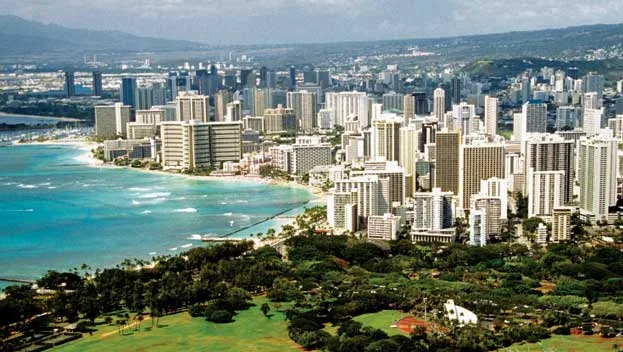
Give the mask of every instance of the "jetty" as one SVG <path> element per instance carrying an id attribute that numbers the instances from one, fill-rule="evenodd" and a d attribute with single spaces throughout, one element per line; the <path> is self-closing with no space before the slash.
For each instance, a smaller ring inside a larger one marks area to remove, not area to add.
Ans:
<path id="1" fill-rule="evenodd" d="M 12 283 L 29 284 L 34 284 L 37 282 L 33 280 L 17 279 L 0 277 L 0 281 L 8 282 Z"/>

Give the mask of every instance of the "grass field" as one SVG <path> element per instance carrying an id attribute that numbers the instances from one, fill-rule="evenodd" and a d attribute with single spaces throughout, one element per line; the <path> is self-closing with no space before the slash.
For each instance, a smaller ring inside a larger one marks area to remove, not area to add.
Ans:
<path id="1" fill-rule="evenodd" d="M 410 315 L 398 310 L 385 310 L 380 312 L 375 313 L 365 314 L 353 318 L 353 320 L 357 321 L 363 324 L 364 327 L 368 326 L 385 331 L 389 336 L 395 335 L 399 335 L 401 334 L 406 335 L 406 333 L 401 330 L 397 328 L 391 328 L 390 326 L 400 319 Z"/>
<path id="2" fill-rule="evenodd" d="M 524 344 L 522 345 L 516 344 L 510 347 L 499 350 L 499 352 L 594 352 L 599 352 L 603 351 L 610 352 L 614 351 L 613 345 L 618 344 L 619 348 L 623 347 L 623 338 L 613 338 L 609 339 L 592 336 L 573 335 L 567 336 L 553 335 L 551 338 L 534 344 Z"/>
<path id="3" fill-rule="evenodd" d="M 117 332 L 117 326 L 100 325 L 98 331 L 91 336 L 86 334 L 83 338 L 51 350 L 55 352 L 62 352 L 147 351 L 151 352 L 172 351 L 182 351 L 186 352 L 199 351 L 231 352 L 238 351 L 257 352 L 300 351 L 297 345 L 288 338 L 287 331 L 283 313 L 277 311 L 271 303 L 271 318 L 264 317 L 259 308 L 262 303 L 267 301 L 263 298 L 255 298 L 255 306 L 246 311 L 239 312 L 234 318 L 235 322 L 227 324 L 216 324 L 206 321 L 202 318 L 193 318 L 186 312 L 160 318 L 160 327 L 151 330 L 151 321 L 147 319 L 142 324 L 140 331 L 136 331 L 132 328 L 126 329 L 126 336 L 120 336 Z"/>

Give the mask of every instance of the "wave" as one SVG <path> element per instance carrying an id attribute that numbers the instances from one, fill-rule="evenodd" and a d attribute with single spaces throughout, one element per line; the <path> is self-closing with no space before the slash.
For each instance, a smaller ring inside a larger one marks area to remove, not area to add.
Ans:
<path id="1" fill-rule="evenodd" d="M 9 186 L 16 185 L 19 183 L 15 182 L 9 182 L 2 184 L 5 186 Z"/>
<path id="2" fill-rule="evenodd" d="M 87 188 L 85 187 L 89 187 L 92 185 L 88 184 L 83 184 L 82 187 Z"/>
<path id="3" fill-rule="evenodd" d="M 191 235 L 186 239 L 191 240 L 200 240 L 202 239 L 202 235 L 198 234 L 193 234 Z"/>
<path id="4" fill-rule="evenodd" d="M 140 202 L 136 200 L 132 200 L 132 204 L 135 205 L 140 205 L 141 203 Z"/>
<path id="5" fill-rule="evenodd" d="M 157 252 L 149 252 L 148 254 L 152 256 L 157 254 Z"/>
<path id="6" fill-rule="evenodd" d="M 46 188 L 50 189 L 55 189 L 58 187 L 54 186 L 50 186 Z"/>
<path id="7" fill-rule="evenodd" d="M 170 196 L 171 193 L 169 192 L 153 192 L 155 193 L 150 193 L 139 196 L 138 198 L 145 199 L 149 199 L 166 197 Z"/>
<path id="8" fill-rule="evenodd" d="M 150 214 L 153 212 L 150 210 L 145 210 L 141 213 L 143 214 L 147 215 L 145 214 Z"/>
<path id="9" fill-rule="evenodd" d="M 17 187 L 25 189 L 30 189 L 39 188 L 36 185 L 28 184 L 18 184 Z"/>
<path id="10" fill-rule="evenodd" d="M 30 208 L 31 209 L 20 209 L 6 210 L 3 212 L 34 212 L 34 209 Z"/>
<path id="11" fill-rule="evenodd" d="M 250 201 L 246 200 L 237 200 L 236 203 L 247 203 Z"/>
<path id="12" fill-rule="evenodd" d="M 180 246 L 180 248 L 188 248 L 194 246 L 192 245 L 194 244 L 191 243 L 187 244 Z"/>
<path id="13" fill-rule="evenodd" d="M 206 198 L 209 196 L 207 195 L 202 195 L 202 198 Z"/>
<path id="14" fill-rule="evenodd" d="M 158 198 L 146 200 L 141 202 L 143 204 L 152 204 L 150 205 L 161 203 L 167 201 L 167 198 L 163 198 L 165 197 L 161 198 Z"/>
<path id="15" fill-rule="evenodd" d="M 226 212 L 228 213 L 224 213 L 223 215 L 229 217 L 233 215 L 233 213 L 231 212 Z"/>
<path id="16" fill-rule="evenodd" d="M 241 214 L 243 215 L 240 215 L 240 217 L 242 220 L 249 221 L 251 218 L 251 216 L 245 214 Z"/>
<path id="17" fill-rule="evenodd" d="M 193 208 L 185 208 L 181 209 L 176 209 L 172 212 L 181 213 L 196 213 L 197 211 L 197 209 Z"/>
<path id="18" fill-rule="evenodd" d="M 172 247 L 174 248 L 169 248 L 169 251 L 176 251 L 179 249 L 176 247 Z"/>
<path id="19" fill-rule="evenodd" d="M 144 192 L 152 190 L 150 189 L 152 188 L 136 187 L 130 187 L 132 188 L 128 188 L 128 190 L 138 192 Z"/>
<path id="20" fill-rule="evenodd" d="M 38 186 L 49 186 L 52 184 L 49 182 L 45 182 L 47 183 L 42 183 L 36 185 Z"/>
<path id="21" fill-rule="evenodd" d="M 179 197 L 177 198 L 173 199 L 175 200 L 184 200 L 187 198 L 185 197 Z"/>
<path id="22" fill-rule="evenodd" d="M 225 202 L 220 202 L 220 205 L 226 205 L 229 203 Z"/>

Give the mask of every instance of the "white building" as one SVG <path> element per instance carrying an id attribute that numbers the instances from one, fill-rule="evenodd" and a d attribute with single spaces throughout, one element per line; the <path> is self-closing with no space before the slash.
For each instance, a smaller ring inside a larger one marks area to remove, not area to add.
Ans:
<path id="1" fill-rule="evenodd" d="M 528 200 L 528 217 L 544 217 L 549 218 L 552 214 L 553 209 L 564 205 L 564 193 L 565 189 L 564 184 L 565 171 L 533 171 L 533 169 L 528 174 L 530 178 L 526 179 Z"/>
<path id="2" fill-rule="evenodd" d="M 400 228 L 400 216 L 396 216 L 390 213 L 385 213 L 383 216 L 379 215 L 371 216 L 368 220 L 368 239 L 387 240 L 397 240 L 397 233 Z"/>
<path id="3" fill-rule="evenodd" d="M 209 122 L 209 97 L 207 96 L 181 91 L 176 98 L 177 110 L 177 121 L 185 121 L 196 120 L 205 122 Z"/>
<path id="4" fill-rule="evenodd" d="M 486 246 L 488 237 L 486 222 L 487 218 L 486 209 L 471 209 L 469 216 L 469 244 L 473 246 Z"/>
<path id="5" fill-rule="evenodd" d="M 490 96 L 485 96 L 485 108 L 484 106 L 485 112 L 484 116 L 485 134 L 496 135 L 497 131 L 498 104 L 498 99 Z"/>
<path id="6" fill-rule="evenodd" d="M 362 129 L 370 126 L 368 95 L 364 92 L 327 92 L 325 95 L 325 104 L 327 109 L 331 109 L 333 113 L 333 117 L 334 125 L 343 126 L 348 117 L 352 115 L 356 115 Z"/>
<path id="7" fill-rule="evenodd" d="M 106 106 L 95 106 L 95 131 L 97 136 L 105 138 L 115 139 L 118 137 L 127 137 L 127 125 L 130 121 L 131 107 L 120 103 L 115 103 L 114 105 Z"/>

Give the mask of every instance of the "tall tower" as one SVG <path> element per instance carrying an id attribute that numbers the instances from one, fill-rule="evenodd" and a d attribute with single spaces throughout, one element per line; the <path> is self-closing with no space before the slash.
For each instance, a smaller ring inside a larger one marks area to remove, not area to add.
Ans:
<path id="1" fill-rule="evenodd" d="M 462 145 L 460 150 L 459 197 L 460 201 L 459 206 L 463 209 L 469 209 L 471 196 L 479 193 L 482 180 L 486 180 L 495 177 L 500 178 L 504 178 L 504 166 L 505 162 L 504 153 L 504 146 L 496 143 L 477 143 L 470 145 Z"/>
<path id="2" fill-rule="evenodd" d="M 582 138 L 579 143 L 579 173 L 578 177 L 580 184 L 580 209 L 593 215 L 596 221 L 603 221 L 608 218 L 608 207 L 616 203 L 617 178 L 618 160 L 617 156 L 618 144 L 618 140 L 612 137 L 611 131 L 602 131 L 601 135 L 595 137 L 591 139 L 586 138 Z"/>
<path id="3" fill-rule="evenodd" d="M 404 96 L 403 107 L 403 113 L 405 120 L 407 123 L 410 121 L 415 118 L 415 96 L 412 94 L 407 94 Z"/>
<path id="4" fill-rule="evenodd" d="M 497 132 L 497 127 L 498 105 L 498 99 L 490 96 L 485 96 L 485 117 L 484 121 L 485 127 L 485 133 L 492 135 L 495 135 Z"/>
<path id="5" fill-rule="evenodd" d="M 521 140 L 524 140 L 529 132 L 538 132 L 543 133 L 547 132 L 547 105 L 539 100 L 532 100 L 525 103 L 522 108 L 521 131 Z"/>
<path id="6" fill-rule="evenodd" d="M 136 104 L 136 89 L 137 87 L 136 78 L 132 77 L 123 77 L 121 82 L 120 93 L 120 99 L 123 104 L 130 106 L 134 108 Z"/>
<path id="7" fill-rule="evenodd" d="M 560 171 L 564 171 L 563 182 L 563 203 L 567 203 L 571 201 L 573 196 L 574 164 L 575 157 L 574 148 L 575 142 L 572 140 L 566 140 L 558 135 L 546 134 L 538 134 L 534 133 L 529 135 L 525 142 L 524 160 L 525 164 L 524 168 L 526 175 L 524 194 L 528 194 L 529 181 L 533 178 L 529 175 L 533 172 Z"/>
<path id="8" fill-rule="evenodd" d="M 445 90 L 441 88 L 438 88 L 434 90 L 433 112 L 439 123 L 443 124 L 445 112 Z"/>
<path id="9" fill-rule="evenodd" d="M 299 128 L 304 131 L 311 131 L 315 127 L 317 127 L 317 96 L 315 92 L 310 92 L 303 90 L 305 91 L 292 92 L 288 92 L 287 99 L 287 107 L 293 109 L 297 117 Z"/>
<path id="10" fill-rule="evenodd" d="M 436 162 L 435 175 L 436 187 L 441 189 L 444 192 L 452 192 L 457 195 L 459 191 L 459 162 L 461 139 L 461 135 L 460 131 L 450 131 L 444 130 L 436 132 Z"/>
<path id="11" fill-rule="evenodd" d="M 289 70 L 289 88 L 292 90 L 296 89 L 296 70 L 294 66 L 291 66 Z"/>
<path id="12" fill-rule="evenodd" d="M 95 96 L 101 96 L 103 92 L 102 75 L 103 74 L 99 71 L 94 71 L 92 74 L 92 95 Z"/>
<path id="13" fill-rule="evenodd" d="M 69 98 L 75 95 L 75 81 L 74 72 L 70 71 L 65 71 L 64 73 L 64 77 L 65 83 L 64 85 L 65 97 Z"/>
<path id="14" fill-rule="evenodd" d="M 373 121 L 372 132 L 372 155 L 374 159 L 379 158 L 384 158 L 388 161 L 399 161 L 400 155 L 400 129 L 402 121 L 395 119 L 382 119 Z"/>
<path id="15" fill-rule="evenodd" d="M 184 92 L 180 92 L 176 99 L 177 107 L 177 121 L 187 121 L 196 120 L 205 122 L 209 122 L 208 108 L 209 100 L 207 96 L 191 94 Z"/>

